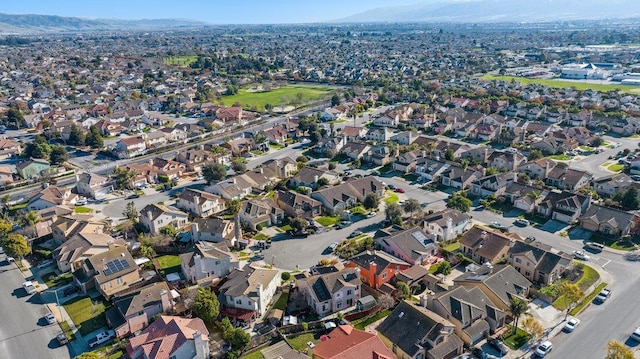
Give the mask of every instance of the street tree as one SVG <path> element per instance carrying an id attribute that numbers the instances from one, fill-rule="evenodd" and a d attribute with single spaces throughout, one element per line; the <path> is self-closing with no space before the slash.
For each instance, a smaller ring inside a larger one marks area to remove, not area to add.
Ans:
<path id="1" fill-rule="evenodd" d="M 68 153 L 65 147 L 60 145 L 56 145 L 51 147 L 51 151 L 49 157 L 50 162 L 53 164 L 60 165 L 66 161 L 68 160 Z"/>
<path id="2" fill-rule="evenodd" d="M 14 233 L 9 233 L 2 241 L 2 246 L 8 256 L 13 257 L 17 259 L 21 259 L 30 253 L 31 253 L 31 249 L 28 244 L 24 236 Z"/>
<path id="3" fill-rule="evenodd" d="M 219 312 L 219 303 L 216 295 L 210 288 L 206 287 L 207 288 L 199 288 L 195 298 L 193 309 L 195 315 L 204 321 L 207 325 L 213 325 L 218 316 Z"/>
<path id="4" fill-rule="evenodd" d="M 524 331 L 528 334 L 535 340 L 539 340 L 543 336 L 544 332 L 544 328 L 540 322 L 531 316 L 526 316 L 522 321 L 521 325 Z"/>
<path id="5" fill-rule="evenodd" d="M 387 221 L 393 224 L 398 225 L 402 225 L 403 220 L 402 219 L 402 210 L 399 205 L 395 203 L 390 203 L 392 204 L 388 204 L 385 210 L 385 216 Z"/>
<path id="6" fill-rule="evenodd" d="M 379 205 L 379 198 L 377 194 L 372 192 L 366 195 L 363 201 L 363 204 L 366 209 L 377 209 Z"/>
<path id="7" fill-rule="evenodd" d="M 134 223 L 136 223 L 138 219 L 138 212 L 136 208 L 135 204 L 132 200 L 126 204 L 125 208 L 122 213 L 122 215 Z"/>
<path id="8" fill-rule="evenodd" d="M 291 219 L 289 223 L 291 227 L 295 232 L 300 233 L 304 232 L 308 226 L 308 221 L 305 219 L 300 217 L 296 217 L 292 219 Z"/>
<path id="9" fill-rule="evenodd" d="M 566 320 L 570 312 L 580 300 L 584 295 L 584 293 L 581 288 L 577 285 L 573 283 L 569 282 L 563 282 L 558 289 L 558 294 L 563 300 L 565 305 L 567 306 L 565 316 L 565 320 Z"/>
<path id="10" fill-rule="evenodd" d="M 456 193 L 449 199 L 446 205 L 447 208 L 453 208 L 458 210 L 462 212 L 468 212 L 471 207 L 473 202 L 462 193 Z"/>
<path id="11" fill-rule="evenodd" d="M 640 206 L 640 201 L 638 197 L 638 191 L 636 187 L 634 186 L 630 186 L 626 191 L 622 199 L 621 203 L 624 208 L 630 210 L 634 210 L 639 208 Z"/>
<path id="12" fill-rule="evenodd" d="M 403 205 L 403 210 L 411 215 L 413 215 L 413 214 L 421 209 L 421 206 L 419 201 L 413 198 L 411 198 L 406 201 Z"/>
<path id="13" fill-rule="evenodd" d="M 616 340 L 610 340 L 607 344 L 607 353 L 604 359 L 634 359 L 635 357 L 633 351 L 628 347 L 624 344 Z"/>
<path id="14" fill-rule="evenodd" d="M 217 163 L 210 163 L 203 166 L 202 170 L 202 174 L 208 184 L 222 180 L 226 175 L 226 168 L 223 164 Z"/>
<path id="15" fill-rule="evenodd" d="M 527 302 L 523 299 L 514 296 L 510 300 L 509 307 L 509 311 L 514 319 L 513 330 L 513 334 L 515 334 L 517 329 L 518 323 L 519 318 L 526 313 L 528 309 Z"/>
<path id="16" fill-rule="evenodd" d="M 605 141 L 604 142 L 603 138 L 598 136 L 592 139 L 590 145 L 593 147 L 599 147 L 603 145 L 604 145 Z"/>

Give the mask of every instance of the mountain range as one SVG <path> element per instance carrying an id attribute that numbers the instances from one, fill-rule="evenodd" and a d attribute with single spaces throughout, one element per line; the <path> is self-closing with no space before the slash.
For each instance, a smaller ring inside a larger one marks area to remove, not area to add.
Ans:
<path id="1" fill-rule="evenodd" d="M 336 22 L 353 23 L 382 22 L 449 22 L 472 23 L 507 22 L 545 22 L 575 20 L 586 20 L 631 18 L 640 16 L 640 0 L 609 0 L 605 2 L 600 0 L 431 0 L 412 5 L 377 8 L 336 20 Z"/>
<path id="2" fill-rule="evenodd" d="M 182 28 L 192 28 L 210 25 L 206 23 L 196 21 L 180 19 L 154 19 L 132 20 L 110 19 L 89 19 L 73 17 L 67 17 L 47 15 L 17 15 L 0 13 L 0 34 L 46 33 L 49 32 L 77 32 L 100 31 L 147 30 L 175 29 Z"/>

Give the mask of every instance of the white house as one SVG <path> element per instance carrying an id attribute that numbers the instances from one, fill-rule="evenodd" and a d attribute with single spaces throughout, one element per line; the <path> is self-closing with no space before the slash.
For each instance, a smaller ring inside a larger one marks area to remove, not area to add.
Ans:
<path id="1" fill-rule="evenodd" d="M 103 197 L 110 193 L 114 188 L 112 181 L 111 182 L 109 178 L 92 173 L 82 173 L 76 176 L 77 181 L 76 184 L 76 189 L 79 194 L 92 198 L 96 199 L 97 198 Z"/>
<path id="2" fill-rule="evenodd" d="M 217 213 L 222 212 L 225 208 L 225 201 L 220 197 L 216 195 L 202 191 L 196 190 L 197 189 L 186 188 L 179 196 L 176 203 L 176 207 L 201 217 L 207 217 Z"/>
<path id="3" fill-rule="evenodd" d="M 140 223 L 144 226 L 153 234 L 159 234 L 161 228 L 167 226 L 172 226 L 177 229 L 179 229 L 187 225 L 188 221 L 188 214 L 179 210 L 158 204 L 149 204 L 140 211 L 139 217 Z"/>
<path id="4" fill-rule="evenodd" d="M 224 306 L 220 313 L 233 316 L 233 313 L 240 312 L 232 309 L 238 309 L 245 312 L 251 312 L 254 319 L 261 317 L 265 314 L 269 304 L 272 300 L 276 292 L 280 279 L 280 275 L 278 270 L 259 268 L 254 268 L 246 265 L 243 269 L 238 269 L 231 271 L 227 277 L 227 281 L 220 287 L 220 303 Z M 235 317 L 236 320 L 245 320 L 246 316 Z"/>
<path id="5" fill-rule="evenodd" d="M 199 242 L 195 244 L 195 248 L 193 252 L 184 253 L 180 256 L 182 272 L 187 279 L 193 283 L 206 279 L 221 279 L 227 276 L 233 270 L 239 268 L 239 262 L 237 256 L 230 251 L 226 243 L 217 243 Z"/>

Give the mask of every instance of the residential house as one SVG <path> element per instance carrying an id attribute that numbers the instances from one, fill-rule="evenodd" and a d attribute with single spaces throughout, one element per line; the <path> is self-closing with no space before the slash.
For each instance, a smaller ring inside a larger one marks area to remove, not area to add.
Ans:
<path id="1" fill-rule="evenodd" d="M 139 221 L 151 234 L 159 234 L 162 227 L 171 226 L 177 229 L 180 229 L 186 226 L 188 222 L 188 214 L 179 210 L 159 204 L 150 204 L 141 209 L 139 215 Z"/>
<path id="2" fill-rule="evenodd" d="M 159 282 L 148 285 L 133 293 L 113 298 L 113 307 L 106 311 L 106 316 L 107 322 L 111 328 L 114 328 L 117 337 L 121 338 L 145 329 L 153 320 L 157 315 L 168 312 L 174 308 L 174 303 L 170 289 L 166 282 Z"/>
<path id="3" fill-rule="evenodd" d="M 226 243 L 195 242 L 194 251 L 185 253 L 180 255 L 182 273 L 190 283 L 198 283 L 204 280 L 219 280 L 223 279 L 232 271 L 239 268 L 239 260 L 236 254 L 230 251 Z"/>
<path id="4" fill-rule="evenodd" d="M 549 191 L 535 187 L 522 184 L 516 182 L 512 182 L 505 188 L 504 197 L 516 208 L 528 212 L 533 212 L 538 205 L 549 195 Z"/>
<path id="5" fill-rule="evenodd" d="M 490 230 L 482 227 L 474 226 L 461 237 L 459 241 L 462 253 L 467 257 L 480 264 L 488 263 L 495 264 L 507 258 L 510 246 L 513 239 L 502 233 Z"/>
<path id="6" fill-rule="evenodd" d="M 247 138 L 241 137 L 239 138 L 233 139 L 222 144 L 221 146 L 230 150 L 233 156 L 241 156 L 257 148 L 255 141 L 250 137 Z"/>
<path id="7" fill-rule="evenodd" d="M 219 287 L 219 301 L 221 305 L 221 316 L 231 317 L 236 323 L 239 322 L 249 323 L 255 319 L 260 318 L 265 315 L 280 283 L 280 275 L 279 270 L 259 268 L 254 268 L 250 266 L 246 266 L 242 269 L 234 269 L 227 276 L 227 280 Z"/>
<path id="8" fill-rule="evenodd" d="M 497 170 L 510 172 L 511 171 L 517 171 L 519 166 L 527 161 L 526 157 L 518 152 L 508 152 L 494 151 L 489 157 L 487 163 L 488 167 L 496 168 Z"/>
<path id="9" fill-rule="evenodd" d="M 392 141 L 400 145 L 402 145 L 406 146 L 410 145 L 417 139 L 418 135 L 416 132 L 408 131 L 403 131 L 403 132 L 393 135 L 390 139 L 390 141 Z"/>
<path id="10" fill-rule="evenodd" d="M 128 357 L 132 359 L 145 359 L 149 358 L 160 359 L 182 358 L 195 359 L 206 359 L 210 357 L 209 340 L 209 332 L 203 321 L 199 318 L 185 318 L 174 316 L 168 316 L 162 315 L 139 334 L 131 338 L 126 348 Z"/>
<path id="11" fill-rule="evenodd" d="M 347 141 L 356 141 L 364 139 L 367 133 L 367 129 L 363 127 L 350 126 L 347 126 L 343 127 L 340 133 L 343 137 L 345 137 Z"/>
<path id="12" fill-rule="evenodd" d="M 97 199 L 106 196 L 114 190 L 114 183 L 110 178 L 88 172 L 87 172 L 76 175 L 76 191 L 81 195 L 91 198 Z"/>
<path id="13" fill-rule="evenodd" d="M 145 154 L 146 154 L 147 150 L 147 145 L 144 138 L 138 136 L 138 137 L 125 138 L 118 141 L 114 147 L 114 151 L 118 156 L 121 159 L 131 158 Z"/>
<path id="14" fill-rule="evenodd" d="M 547 286 L 552 284 L 563 276 L 563 274 L 572 266 L 572 258 L 570 255 L 554 250 L 551 246 L 537 242 L 531 243 L 526 243 L 522 241 L 514 241 L 509 251 L 509 258 L 508 263 L 531 282 L 537 283 L 543 286 Z"/>
<path id="15" fill-rule="evenodd" d="M 489 264 L 485 264 L 463 274 L 454 280 L 454 286 L 475 287 L 480 289 L 491 301 L 495 307 L 504 312 L 509 312 L 511 298 L 515 297 L 526 300 L 532 283 L 511 265 L 504 265 L 496 266 Z"/>
<path id="16" fill-rule="evenodd" d="M 266 168 L 270 170 L 278 176 L 278 178 L 284 180 L 292 177 L 294 172 L 298 171 L 297 162 L 289 157 L 280 158 L 268 160 L 261 165 L 261 167 Z"/>
<path id="17" fill-rule="evenodd" d="M 208 218 L 196 218 L 191 225 L 191 238 L 193 242 L 198 242 L 202 241 L 219 243 L 220 242 L 225 242 L 230 246 L 234 247 L 236 241 L 240 239 L 235 237 L 235 225 L 233 221 L 215 217 Z"/>
<path id="18" fill-rule="evenodd" d="M 186 141 L 188 138 L 188 133 L 183 129 L 177 126 L 173 127 L 166 127 L 159 130 L 163 133 L 168 142 L 175 142 Z"/>
<path id="19" fill-rule="evenodd" d="M 417 165 L 415 169 L 415 174 L 419 176 L 419 180 L 425 182 L 438 181 L 441 174 L 445 172 L 450 166 L 448 163 L 426 158 L 422 158 L 417 161 Z"/>
<path id="20" fill-rule="evenodd" d="M 218 156 L 212 152 L 202 148 L 200 149 L 194 149 L 183 152 L 179 152 L 176 156 L 175 161 L 179 162 L 185 165 L 187 171 L 192 172 L 201 172 L 204 166 L 209 163 L 221 163 L 226 165 L 227 161 L 225 161 L 223 156 Z M 216 160 L 218 159 L 222 159 L 222 161 Z"/>
<path id="21" fill-rule="evenodd" d="M 13 172 L 11 168 L 7 166 L 0 166 L 0 186 L 4 186 L 8 184 L 13 183 L 14 179 L 13 178 Z"/>
<path id="22" fill-rule="evenodd" d="M 506 188 L 508 184 L 517 181 L 517 174 L 512 172 L 507 172 L 505 173 L 500 173 L 483 177 L 478 179 L 472 183 L 472 188 L 471 193 L 476 196 L 483 197 L 490 195 L 500 196 L 500 195 L 504 194 Z"/>
<path id="23" fill-rule="evenodd" d="M 633 183 L 631 179 L 627 174 L 623 173 L 617 173 L 611 175 L 598 178 L 591 181 L 591 185 L 598 194 L 603 197 L 612 197 L 619 193 L 627 190 Z"/>
<path id="24" fill-rule="evenodd" d="M 397 155 L 397 151 L 383 144 L 381 145 L 373 145 L 365 155 L 362 159 L 366 161 L 375 164 L 379 166 L 383 166 L 391 162 L 393 158 Z"/>
<path id="25" fill-rule="evenodd" d="M 31 159 L 17 164 L 16 167 L 17 172 L 22 178 L 27 180 L 41 177 L 49 172 L 51 169 L 49 162 L 43 159 L 37 159 L 33 158 Z"/>
<path id="26" fill-rule="evenodd" d="M 375 178 L 371 176 L 361 178 L 351 179 L 339 185 L 332 187 L 321 189 L 312 193 L 311 197 L 323 203 L 325 211 L 332 213 L 338 210 L 345 210 L 353 206 L 358 202 L 362 202 L 369 193 L 375 193 L 380 199 L 384 193 L 385 186 Z"/>
<path id="27" fill-rule="evenodd" d="M 396 307 L 376 329 L 382 341 L 398 358 L 411 359 L 446 359 L 455 357 L 462 353 L 464 343 L 455 333 L 456 326 L 448 320 L 422 306 L 418 303 L 407 302 L 403 300 Z"/>
<path id="28" fill-rule="evenodd" d="M 545 180 L 550 173 L 556 166 L 556 162 L 550 159 L 546 158 L 541 158 L 536 160 L 522 164 L 518 168 L 518 172 L 526 174 L 530 179 L 537 180 Z"/>
<path id="29" fill-rule="evenodd" d="M 4 160 L 15 157 L 19 156 L 22 152 L 22 148 L 20 143 L 16 141 L 9 139 L 0 139 L 0 160 Z"/>
<path id="30" fill-rule="evenodd" d="M 346 268 L 338 271 L 322 274 L 313 275 L 296 280 L 295 285 L 299 292 L 304 295 L 306 302 L 319 317 L 324 317 L 340 311 L 345 310 L 355 305 L 358 300 L 361 296 L 361 283 L 359 268 Z"/>
<path id="31" fill-rule="evenodd" d="M 94 255 L 84 260 L 81 266 L 73 272 L 73 279 L 77 286 L 85 293 L 89 290 L 95 288 L 107 299 L 127 289 L 131 286 L 141 281 L 139 269 L 126 247 L 114 246 L 108 250 Z"/>
<path id="32" fill-rule="evenodd" d="M 351 257 L 346 265 L 347 268 L 360 268 L 360 278 L 362 283 L 366 284 L 375 289 L 379 288 L 384 284 L 393 280 L 396 274 L 409 268 L 410 264 L 383 251 L 365 251 Z"/>
<path id="33" fill-rule="evenodd" d="M 386 252 L 410 264 L 427 264 L 435 262 L 439 247 L 435 241 L 419 227 L 415 227 L 407 229 L 394 226 L 385 229 L 379 230 L 374 239 L 376 246 Z"/>
<path id="34" fill-rule="evenodd" d="M 96 220 L 93 215 L 79 214 L 73 214 L 72 210 L 67 213 L 58 213 L 63 212 L 61 206 L 51 207 L 55 214 L 43 216 L 51 218 L 55 221 L 51 225 L 53 239 L 59 244 L 74 236 L 79 233 L 104 233 L 106 226 L 106 221 Z"/>
<path id="35" fill-rule="evenodd" d="M 257 230 L 258 226 L 264 228 L 279 224 L 283 222 L 285 217 L 285 213 L 283 209 L 279 208 L 277 204 L 272 200 L 267 198 L 263 199 L 259 198 L 251 198 L 253 199 L 246 200 L 242 202 L 242 207 L 239 216 L 241 222 L 252 230 Z"/>
<path id="36" fill-rule="evenodd" d="M 455 209 L 446 209 L 426 215 L 423 219 L 422 226 L 424 231 L 429 235 L 433 237 L 436 242 L 445 242 L 452 241 L 472 227 L 471 216 Z"/>
<path id="37" fill-rule="evenodd" d="M 278 190 L 275 192 L 274 199 L 275 203 L 285 212 L 287 216 L 294 218 L 298 217 L 303 218 L 313 218 L 321 215 L 322 207 L 322 203 L 307 196 L 296 192 L 288 191 Z"/>
<path id="38" fill-rule="evenodd" d="M 551 217 L 551 219 L 570 224 L 577 221 L 580 217 L 591 205 L 591 196 L 589 195 L 576 194 L 566 191 L 561 192 L 551 191 L 539 204 L 536 208 L 536 213 L 545 217 Z"/>
<path id="39" fill-rule="evenodd" d="M 391 138 L 394 134 L 392 131 L 385 127 L 383 128 L 375 129 L 371 129 L 367 131 L 365 138 L 368 141 L 372 141 L 380 143 L 386 143 L 386 142 L 391 140 Z"/>
<path id="40" fill-rule="evenodd" d="M 148 149 L 160 147 L 165 145 L 169 142 L 164 132 L 159 130 L 145 133 L 141 135 L 145 142 Z"/>
<path id="41" fill-rule="evenodd" d="M 270 143 L 274 143 L 282 145 L 284 145 L 288 138 L 288 130 L 287 132 L 284 128 L 277 126 L 270 129 L 263 130 L 262 132 L 266 137 L 269 142 Z"/>
<path id="42" fill-rule="evenodd" d="M 341 153 L 354 160 L 358 159 L 362 159 L 365 155 L 370 149 L 370 147 L 367 143 L 361 142 L 355 142 L 351 141 L 346 143 L 340 151 Z"/>
<path id="43" fill-rule="evenodd" d="M 211 185 L 205 188 L 205 191 L 219 196 L 226 200 L 241 199 L 248 195 L 252 193 L 252 184 L 248 182 L 246 178 L 242 176 L 234 176 L 234 177 L 224 180 L 218 182 Z"/>
<path id="44" fill-rule="evenodd" d="M 384 115 L 381 116 L 374 119 L 373 119 L 372 123 L 374 126 L 383 127 L 391 127 L 396 128 L 399 124 L 399 119 L 396 117 L 391 117 Z"/>
<path id="45" fill-rule="evenodd" d="M 64 239 L 58 247 L 52 251 L 52 258 L 55 262 L 58 269 L 61 273 L 77 270 L 82 264 L 84 260 L 92 256 L 109 250 L 115 246 L 121 246 L 126 247 L 127 243 L 122 239 L 116 239 L 105 233 L 88 232 L 89 228 L 84 228 L 74 233 L 73 236 Z M 58 226 L 61 223 L 57 222 Z"/>
<path id="46" fill-rule="evenodd" d="M 289 185 L 296 188 L 303 186 L 308 188 L 317 189 L 318 187 L 318 182 L 321 178 L 325 178 L 328 184 L 333 185 L 339 183 L 340 179 L 339 175 L 336 172 L 328 170 L 324 170 L 311 167 L 302 167 L 289 181 Z"/>
<path id="47" fill-rule="evenodd" d="M 490 335 L 494 333 L 505 325 L 507 314 L 508 313 L 496 307 L 490 299 L 478 287 L 471 287 L 459 286 L 447 291 L 433 296 L 429 295 L 427 302 L 427 308 L 444 318 L 447 318 L 455 327 L 455 334 L 468 346 L 473 346 Z"/>
<path id="48" fill-rule="evenodd" d="M 313 359 L 338 359 L 347 358 L 370 359 L 389 359 L 396 358 L 395 354 L 386 346 L 376 334 L 367 332 L 357 329 L 348 324 L 339 326 L 326 335 L 326 339 L 317 344 L 313 350 Z"/>
<path id="49" fill-rule="evenodd" d="M 119 123 L 104 119 L 99 121 L 95 125 L 98 130 L 102 136 L 117 136 L 121 133 L 128 129 L 124 127 Z"/>
<path id="50" fill-rule="evenodd" d="M 393 162 L 392 167 L 394 170 L 399 171 L 405 173 L 409 173 L 414 172 L 418 165 L 418 161 L 426 156 L 425 151 L 420 150 L 416 150 L 398 154 Z"/>
<path id="51" fill-rule="evenodd" d="M 223 211 L 226 207 L 225 201 L 219 196 L 206 192 L 190 188 L 186 188 L 177 198 L 176 207 L 200 217 L 208 217 L 212 215 Z"/>
<path id="52" fill-rule="evenodd" d="M 48 186 L 40 190 L 31 193 L 26 208 L 28 210 L 40 210 L 60 205 L 72 206 L 76 203 L 77 196 L 71 192 L 71 190 L 67 188 L 63 188 L 52 185 L 48 185 Z"/>
<path id="53" fill-rule="evenodd" d="M 584 229 L 602 234 L 606 236 L 617 237 L 628 235 L 632 233 L 635 230 L 638 219 L 636 215 L 631 213 L 604 206 L 595 205 L 591 205 L 580 218 L 580 227 Z"/>
<path id="54" fill-rule="evenodd" d="M 243 125 L 247 122 L 243 120 L 243 112 L 242 107 L 237 107 L 222 107 L 217 110 L 215 115 L 216 119 L 225 123 L 231 123 Z"/>
<path id="55" fill-rule="evenodd" d="M 452 165 L 447 169 L 440 173 L 440 182 L 445 186 L 452 187 L 458 189 L 470 189 L 475 181 L 480 178 L 484 176 L 482 172 L 471 169 L 465 169 Z"/>

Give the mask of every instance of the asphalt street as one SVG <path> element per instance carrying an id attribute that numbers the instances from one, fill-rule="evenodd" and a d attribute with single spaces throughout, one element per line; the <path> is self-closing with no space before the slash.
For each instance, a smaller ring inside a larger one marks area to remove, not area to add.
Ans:
<path id="1" fill-rule="evenodd" d="M 0 282 L 4 289 L 0 291 L 0 350 L 0 358 L 22 359 L 43 358 L 70 358 L 70 354 L 66 346 L 60 347 L 55 337 L 61 330 L 57 324 L 49 325 L 43 317 L 42 311 L 46 308 L 40 299 L 39 294 L 27 295 L 21 284 L 26 281 L 15 264 L 7 264 L 4 253 L 0 258 Z"/>

